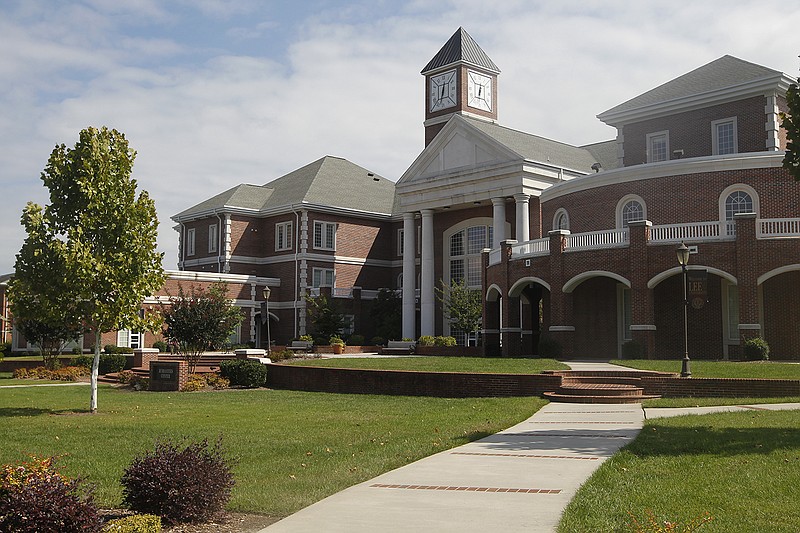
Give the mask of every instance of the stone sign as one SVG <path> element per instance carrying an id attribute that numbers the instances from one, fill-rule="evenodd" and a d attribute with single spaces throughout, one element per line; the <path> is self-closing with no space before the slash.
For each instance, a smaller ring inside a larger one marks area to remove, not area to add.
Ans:
<path id="1" fill-rule="evenodd" d="M 150 361 L 150 377 L 149 390 L 154 391 L 178 391 L 180 388 L 180 362 Z"/>

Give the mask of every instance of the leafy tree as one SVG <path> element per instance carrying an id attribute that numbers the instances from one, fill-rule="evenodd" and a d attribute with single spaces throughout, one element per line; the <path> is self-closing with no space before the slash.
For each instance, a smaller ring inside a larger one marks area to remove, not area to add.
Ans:
<path id="1" fill-rule="evenodd" d="M 452 328 L 470 334 L 476 332 L 480 329 L 482 321 L 482 300 L 480 291 L 468 288 L 464 280 L 460 279 L 452 281 L 449 287 L 441 282 L 442 288 L 436 287 L 437 298 L 442 302 L 445 316 L 450 322 Z"/>
<path id="2" fill-rule="evenodd" d="M 783 167 L 787 168 L 796 181 L 800 181 L 800 88 L 795 84 L 791 84 L 788 89 L 786 96 L 789 113 L 780 113 L 781 125 L 787 132 L 787 148 L 783 162 Z"/>
<path id="3" fill-rule="evenodd" d="M 24 335 L 26 340 L 38 348 L 46 368 L 53 369 L 57 367 L 58 356 L 70 341 L 77 341 L 83 333 L 83 327 L 78 323 L 63 321 L 55 321 L 49 322 L 44 320 L 32 318 L 33 319 L 18 319 L 14 321 L 18 330 Z"/>
<path id="4" fill-rule="evenodd" d="M 192 286 L 188 295 L 180 284 L 177 297 L 172 297 L 169 304 L 162 304 L 162 312 L 164 319 L 164 335 L 177 343 L 178 353 L 185 358 L 189 366 L 189 372 L 193 373 L 204 351 L 222 346 L 236 329 L 242 318 L 241 310 L 232 304 L 227 298 L 228 288 L 226 283 L 220 282 L 211 285 L 207 292 L 201 287 Z"/>
<path id="5" fill-rule="evenodd" d="M 402 333 L 402 300 L 396 291 L 389 289 L 380 289 L 372 305 L 371 313 L 373 320 L 375 335 L 379 336 L 385 339 L 389 339 L 400 340 Z"/>
<path id="6" fill-rule="evenodd" d="M 94 358 L 92 367 L 90 410 L 97 411 L 97 381 L 102 333 L 123 329 L 145 330 L 153 328 L 152 315 L 145 319 L 138 317 L 142 299 L 152 294 L 163 284 L 162 254 L 156 251 L 158 222 L 154 203 L 145 190 L 136 195 L 137 183 L 131 176 L 135 153 L 122 133 L 112 129 L 90 127 L 81 131 L 74 149 L 62 144 L 54 148 L 40 177 L 50 192 L 50 204 L 43 207 L 29 202 L 21 218 L 28 235 L 17 257 L 10 293 L 24 295 L 44 312 L 48 320 L 59 313 L 70 318 L 69 323 L 79 323 L 95 342 Z"/>
<path id="7" fill-rule="evenodd" d="M 320 295 L 316 297 L 306 296 L 306 308 L 307 318 L 311 326 L 312 333 L 316 341 L 318 339 L 320 344 L 327 344 L 330 337 L 340 335 L 347 324 L 346 318 L 339 311 L 333 302 L 332 303 L 325 295 Z"/>

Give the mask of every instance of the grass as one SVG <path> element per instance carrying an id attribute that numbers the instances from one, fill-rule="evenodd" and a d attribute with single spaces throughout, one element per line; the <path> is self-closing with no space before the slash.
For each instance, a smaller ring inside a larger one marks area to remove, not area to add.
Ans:
<path id="1" fill-rule="evenodd" d="M 136 393 L 101 385 L 98 415 L 88 415 L 89 389 L 79 387 L 0 389 L 0 464 L 24 460 L 26 453 L 64 456 L 61 461 L 68 475 L 80 476 L 97 485 L 96 497 L 100 506 L 120 506 L 121 498 L 120 476 L 134 457 L 150 449 L 157 438 L 223 438 L 223 447 L 238 460 L 234 470 L 236 482 L 229 510 L 285 516 L 342 489 L 431 454 L 480 438 L 515 424 L 530 416 L 546 402 L 536 398 L 505 398 L 453 399 L 328 394 L 267 390 L 233 390 L 199 393 Z"/>
<path id="2" fill-rule="evenodd" d="M 767 531 L 772 533 L 797 532 L 800 521 L 800 507 L 796 506 L 797 488 L 800 484 L 800 411 L 765 412 L 761 411 L 680 417 L 648 421 L 637 439 L 608 461 L 583 485 L 565 511 L 558 532 L 565 533 L 592 531 L 630 531 L 628 512 L 634 513 L 641 522 L 650 509 L 660 521 L 669 520 L 684 525 L 707 511 L 714 519 L 700 528 L 703 533 L 721 532 L 756 533 Z"/>
<path id="3" fill-rule="evenodd" d="M 568 366 L 553 359 L 519 358 L 450 357 L 423 356 L 425 357 L 362 358 L 306 359 L 292 362 L 290 364 L 342 368 L 446 372 L 489 373 L 532 374 L 540 373 L 544 370 L 567 370 Z"/>
<path id="4" fill-rule="evenodd" d="M 741 397 L 737 398 L 721 397 L 704 398 L 690 397 L 684 398 L 664 398 L 648 400 L 643 401 L 643 407 L 648 408 L 672 408 L 695 407 L 718 406 L 741 405 L 761 404 L 784 403 L 800 403 L 800 397 Z"/>
<path id="5" fill-rule="evenodd" d="M 771 362 L 738 362 L 697 360 L 699 361 L 691 361 L 692 376 L 698 378 L 752 378 L 775 379 L 800 379 L 800 364 Z M 681 367 L 681 360 L 612 360 L 613 364 L 636 369 L 680 373 Z"/>

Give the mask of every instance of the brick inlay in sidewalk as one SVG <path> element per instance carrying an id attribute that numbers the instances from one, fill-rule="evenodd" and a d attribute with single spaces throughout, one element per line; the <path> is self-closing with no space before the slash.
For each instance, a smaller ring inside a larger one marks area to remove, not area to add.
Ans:
<path id="1" fill-rule="evenodd" d="M 512 453 L 500 453 L 478 452 L 452 452 L 452 455 L 488 456 L 509 457 L 539 458 L 550 459 L 567 459 L 590 460 L 599 460 L 599 457 L 581 456 L 551 455 Z"/>
<path id="2" fill-rule="evenodd" d="M 530 423 L 537 424 L 582 424 L 605 425 L 611 425 L 626 424 L 631 425 L 638 424 L 638 422 L 624 421 L 533 421 Z"/>
<path id="3" fill-rule="evenodd" d="M 562 490 L 558 489 L 522 488 L 481 487 L 465 486 L 427 485 L 393 484 L 388 484 L 376 483 L 369 486 L 373 488 L 385 488 L 400 489 L 423 490 L 452 491 L 482 492 L 499 493 L 516 493 L 539 494 L 560 494 Z"/>
<path id="4" fill-rule="evenodd" d="M 623 438 L 627 439 L 631 438 L 630 435 L 608 434 L 568 434 L 532 432 L 523 432 L 525 433 L 501 434 L 505 437 L 553 437 L 576 438 Z"/>

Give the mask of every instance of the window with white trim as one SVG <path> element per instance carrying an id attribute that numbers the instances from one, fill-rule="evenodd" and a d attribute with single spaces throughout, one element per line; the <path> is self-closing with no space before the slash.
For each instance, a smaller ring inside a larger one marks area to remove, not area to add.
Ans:
<path id="1" fill-rule="evenodd" d="M 726 322 L 725 325 L 725 339 L 728 344 L 738 344 L 739 336 L 738 323 L 739 325 L 739 295 L 738 286 L 731 283 L 723 279 L 723 292 Z"/>
<path id="2" fill-rule="evenodd" d="M 728 195 L 725 201 L 725 219 L 729 221 L 733 220 L 735 215 L 739 213 L 750 213 L 754 212 L 754 205 L 752 197 L 746 192 L 742 190 L 737 190 Z"/>
<path id="3" fill-rule="evenodd" d="M 195 256 L 195 238 L 196 232 L 195 228 L 188 228 L 186 234 L 186 256 Z"/>
<path id="4" fill-rule="evenodd" d="M 323 286 L 330 287 L 335 287 L 335 273 L 334 269 L 330 269 L 314 268 L 312 272 L 312 288 L 318 288 Z"/>
<path id="5" fill-rule="evenodd" d="M 482 271 L 481 254 L 482 250 L 491 246 L 493 235 L 493 227 L 489 225 L 468 227 L 451 235 L 449 242 L 449 282 L 465 280 L 467 287 L 480 288 Z"/>
<path id="6" fill-rule="evenodd" d="M 647 143 L 647 162 L 650 163 L 669 160 L 669 131 L 663 131 L 661 132 L 651 133 L 646 135 Z"/>
<path id="7" fill-rule="evenodd" d="M 617 203 L 617 228 L 623 228 L 628 227 L 630 223 L 634 221 L 645 220 L 647 215 L 645 202 L 640 196 L 631 194 L 624 197 Z"/>
<path id="8" fill-rule="evenodd" d="M 292 222 L 275 223 L 275 251 L 289 250 L 292 249 Z"/>
<path id="9" fill-rule="evenodd" d="M 554 218 L 553 226 L 553 230 L 569 230 L 569 219 L 567 211 L 563 208 L 561 208 L 556 211 Z"/>
<path id="10" fill-rule="evenodd" d="M 314 221 L 314 249 L 330 250 L 334 252 L 336 244 L 336 223 L 330 222 Z"/>
<path id="11" fill-rule="evenodd" d="M 713 155 L 720 155 L 738 153 L 737 126 L 737 118 L 733 117 L 719 120 L 712 121 L 712 145 Z"/>
<path id="12" fill-rule="evenodd" d="M 397 236 L 397 254 L 398 256 L 402 256 L 404 251 L 404 229 L 398 229 Z"/>
<path id="13" fill-rule="evenodd" d="M 218 248 L 218 241 L 219 237 L 218 232 L 218 224 L 211 224 L 208 228 L 208 249 L 209 253 L 216 252 Z"/>

